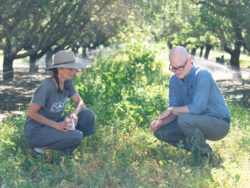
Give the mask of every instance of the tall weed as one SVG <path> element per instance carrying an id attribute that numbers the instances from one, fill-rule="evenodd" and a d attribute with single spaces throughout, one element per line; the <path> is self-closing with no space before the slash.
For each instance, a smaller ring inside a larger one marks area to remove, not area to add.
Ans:
<path id="1" fill-rule="evenodd" d="M 110 54 L 100 53 L 99 56 L 90 69 L 85 70 L 85 72 L 77 78 L 79 92 L 87 105 L 91 106 L 98 115 L 98 120 L 101 125 L 105 125 L 112 124 L 118 120 L 128 125 L 144 126 L 150 122 L 167 104 L 166 96 L 168 76 L 162 73 L 163 62 L 157 62 L 155 59 L 155 51 L 150 47 L 145 45 L 141 42 L 130 42 L 121 50 L 117 50 L 116 53 Z"/>

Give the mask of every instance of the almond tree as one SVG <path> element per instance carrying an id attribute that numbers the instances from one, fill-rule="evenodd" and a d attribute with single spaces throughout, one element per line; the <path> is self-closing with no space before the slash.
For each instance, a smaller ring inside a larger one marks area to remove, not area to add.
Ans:
<path id="1" fill-rule="evenodd" d="M 208 1 L 202 0 L 197 0 L 196 3 L 200 6 L 201 18 L 203 22 L 205 27 L 210 31 L 214 33 L 220 40 L 221 44 L 225 51 L 231 55 L 230 64 L 232 68 L 236 70 L 240 70 L 240 63 L 239 58 L 241 53 L 241 49 L 244 45 L 245 47 L 250 46 L 247 42 L 247 37 L 250 33 L 249 25 L 250 25 L 249 17 L 250 17 L 250 0 L 212 0 Z"/>
<path id="2" fill-rule="evenodd" d="M 88 39 L 90 31 L 94 25 L 98 26 L 100 31 L 105 29 L 104 25 L 113 25 L 109 23 L 108 17 L 103 15 L 109 15 L 113 12 L 118 13 L 123 11 L 116 10 L 122 8 L 123 2 L 122 0 L 117 1 L 111 0 L 77 0 L 73 1 L 61 0 L 53 0 L 49 1 L 45 0 L 38 1 L 28 0 L 21 0 L 17 1 L 13 0 L 7 1 L 0 1 L 0 10 L 2 13 L 0 16 L 0 47 L 3 51 L 4 58 L 3 67 L 3 79 L 5 80 L 13 78 L 13 60 L 29 56 L 31 62 L 30 71 L 34 71 L 36 67 L 34 63 L 36 59 L 42 57 L 48 50 L 52 54 L 60 49 L 73 47 L 77 42 L 80 46 L 85 41 L 92 42 Z M 110 29 L 111 33 L 115 33 L 115 30 Z M 114 18 L 110 21 L 119 20 Z M 120 23 L 118 21 L 114 23 Z M 107 33 L 105 30 L 103 33 Z M 96 17 L 99 19 L 94 19 Z"/>

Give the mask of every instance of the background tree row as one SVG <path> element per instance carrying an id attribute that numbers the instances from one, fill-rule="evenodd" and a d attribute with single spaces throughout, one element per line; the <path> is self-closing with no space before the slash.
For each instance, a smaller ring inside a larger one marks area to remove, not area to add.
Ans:
<path id="1" fill-rule="evenodd" d="M 46 54 L 48 59 L 58 50 L 71 48 L 76 54 L 81 47 L 83 56 L 88 48 L 94 48 L 100 45 L 109 45 L 122 42 L 123 38 L 139 31 L 143 33 L 147 38 L 153 42 L 164 41 L 169 48 L 175 45 L 182 45 L 187 47 L 192 55 L 197 55 L 197 49 L 201 57 L 208 58 L 210 50 L 215 47 L 220 48 L 231 55 L 230 66 L 236 70 L 240 70 L 240 64 L 239 59 L 242 49 L 249 52 L 250 44 L 250 25 L 249 16 L 250 2 L 247 0 L 213 0 L 209 1 L 201 0 L 179 0 L 175 1 L 165 0 L 78 0 L 71 1 L 61 0 L 20 0 L 16 1 L 12 0 L 6 1 L 0 0 L 0 48 L 3 52 L 3 79 L 13 79 L 13 61 L 20 58 L 29 57 L 30 61 L 30 71 L 36 71 L 35 60 Z"/>

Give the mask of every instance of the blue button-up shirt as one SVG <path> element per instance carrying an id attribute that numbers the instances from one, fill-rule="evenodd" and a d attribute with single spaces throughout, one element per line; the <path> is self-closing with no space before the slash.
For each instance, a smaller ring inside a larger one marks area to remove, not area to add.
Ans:
<path id="1" fill-rule="evenodd" d="M 192 66 L 192 68 L 183 80 L 180 79 L 174 75 L 170 78 L 169 85 L 169 102 L 170 106 L 176 107 L 183 106 L 187 105 L 190 113 L 197 114 L 203 114 L 225 119 L 230 120 L 230 112 L 225 100 L 211 74 L 211 73 L 206 70 L 199 67 Z"/>

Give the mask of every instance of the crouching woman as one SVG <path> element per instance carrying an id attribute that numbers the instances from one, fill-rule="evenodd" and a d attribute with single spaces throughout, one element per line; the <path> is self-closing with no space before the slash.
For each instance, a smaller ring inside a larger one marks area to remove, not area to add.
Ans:
<path id="1" fill-rule="evenodd" d="M 85 68 L 87 64 L 82 62 L 78 62 L 73 52 L 64 50 L 61 50 L 54 55 L 54 61 L 52 66 L 48 70 L 52 71 L 53 76 L 45 79 L 35 91 L 28 109 L 28 113 L 25 124 L 24 133 L 26 143 L 33 151 L 33 153 L 43 155 L 44 153 L 44 148 L 48 148 L 58 150 L 66 155 L 72 154 L 73 150 L 79 146 L 84 136 L 91 136 L 94 132 L 95 119 L 94 114 L 90 109 L 84 108 L 84 103 L 74 86 L 72 80 L 78 69 Z M 75 107 L 73 111 L 66 117 L 63 116 L 65 106 L 68 99 L 72 100 Z"/>

